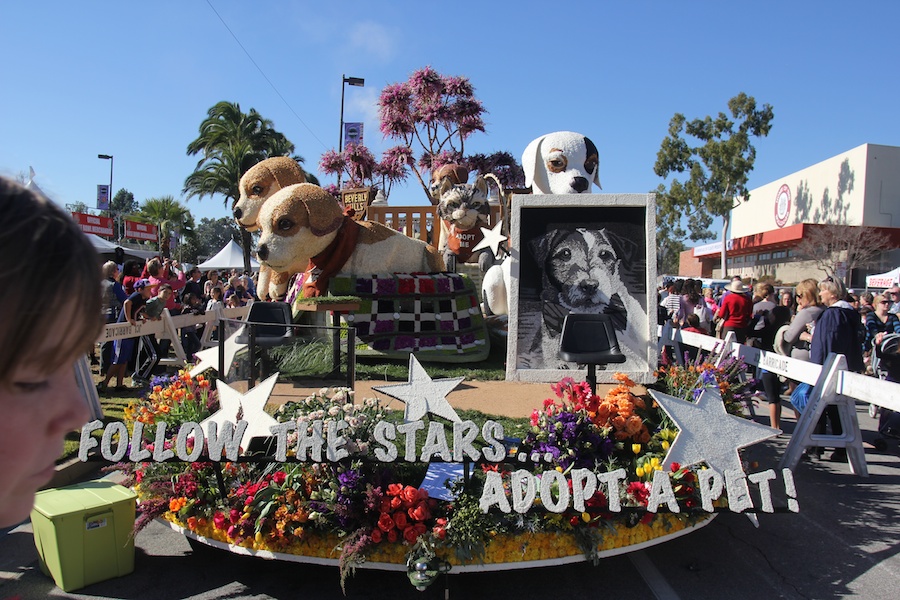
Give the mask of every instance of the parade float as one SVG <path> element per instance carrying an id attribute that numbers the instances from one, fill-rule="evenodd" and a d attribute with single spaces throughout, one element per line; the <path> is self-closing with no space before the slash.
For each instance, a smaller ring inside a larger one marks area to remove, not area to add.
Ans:
<path id="1" fill-rule="evenodd" d="M 747 389 L 741 360 L 674 367 L 659 373 L 658 390 L 646 395 L 624 374 L 602 397 L 569 378 L 551 386 L 552 396 L 527 419 L 502 421 L 481 413 L 457 415 L 446 396 L 462 379 L 432 379 L 412 356 L 408 382 L 381 386 L 375 390 L 405 402 L 405 411 L 390 410 L 382 398 L 358 398 L 348 389 L 329 388 L 265 411 L 277 375 L 242 394 L 226 384 L 186 373 L 156 380 L 148 394 L 128 407 L 124 423 L 90 423 L 82 432 L 82 455 L 97 445 L 105 459 L 115 461 L 139 496 L 136 530 L 159 518 L 197 543 L 256 557 L 339 566 L 342 582 L 357 567 L 406 571 L 413 585 L 424 588 L 440 573 L 514 569 L 591 561 L 660 543 L 709 524 L 717 510 L 752 509 L 746 479 L 758 484 L 763 510 L 772 509 L 768 481 L 776 477 L 773 471 L 745 478 L 737 449 L 775 435 L 777 431 L 736 415 Z M 787 472 L 784 487 L 793 488 Z"/>

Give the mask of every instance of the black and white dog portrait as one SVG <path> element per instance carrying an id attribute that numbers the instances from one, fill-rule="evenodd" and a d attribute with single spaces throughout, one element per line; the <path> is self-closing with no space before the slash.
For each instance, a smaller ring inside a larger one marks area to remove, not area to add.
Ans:
<path id="1" fill-rule="evenodd" d="M 655 197 L 648 194 L 573 195 L 515 196 L 512 220 L 513 258 L 507 362 L 507 379 L 523 381 L 555 381 L 585 367 L 559 359 L 560 340 L 565 316 L 574 313 L 610 315 L 621 352 L 627 361 L 598 371 L 598 381 L 611 381 L 615 371 L 623 372 L 636 381 L 647 383 L 653 380 L 656 329 L 651 330 L 647 309 L 651 277 L 655 278 L 655 248 L 649 243 L 655 226 Z"/>

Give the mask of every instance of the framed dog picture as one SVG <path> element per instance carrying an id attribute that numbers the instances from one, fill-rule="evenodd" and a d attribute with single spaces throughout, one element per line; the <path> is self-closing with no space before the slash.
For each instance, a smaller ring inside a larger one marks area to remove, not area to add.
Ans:
<path id="1" fill-rule="evenodd" d="M 560 336 L 565 316 L 570 313 L 604 313 L 611 317 L 625 362 L 597 368 L 597 382 L 611 382 L 614 371 L 623 372 L 638 383 L 651 383 L 657 363 L 657 328 L 655 307 L 656 253 L 655 194 L 573 194 L 569 195 L 513 195 L 511 229 L 511 276 L 509 295 L 509 326 L 507 360 L 507 380 L 538 382 L 555 382 L 587 367 L 559 359 Z"/>

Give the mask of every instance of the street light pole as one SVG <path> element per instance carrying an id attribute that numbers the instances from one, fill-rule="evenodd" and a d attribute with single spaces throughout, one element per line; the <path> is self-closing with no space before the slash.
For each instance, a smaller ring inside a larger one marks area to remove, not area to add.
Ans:
<path id="1" fill-rule="evenodd" d="M 364 87 L 365 82 L 364 78 L 352 77 L 348 77 L 342 74 L 342 83 L 341 106 L 340 116 L 339 139 L 339 153 L 341 153 L 343 148 L 343 140 L 344 134 L 343 130 L 344 124 L 344 98 L 346 84 L 358 87 Z M 337 185 L 339 192 L 341 187 L 341 180 L 342 174 L 340 170 L 338 172 Z"/>
<path id="2" fill-rule="evenodd" d="M 114 159 L 113 155 L 102 154 L 98 154 L 98 159 L 110 160 L 110 176 L 108 192 L 108 200 L 110 204 L 109 212 L 112 214 L 112 205 L 111 205 L 113 194 L 112 195 L 113 172 Z M 122 236 L 121 225 L 121 220 L 120 218 L 119 236 L 116 241 L 120 241 Z M 118 215 L 113 215 L 114 219 Z"/>

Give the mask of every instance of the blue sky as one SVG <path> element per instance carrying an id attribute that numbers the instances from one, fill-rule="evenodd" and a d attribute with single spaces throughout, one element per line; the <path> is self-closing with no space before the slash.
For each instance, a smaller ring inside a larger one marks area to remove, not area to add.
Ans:
<path id="1" fill-rule="evenodd" d="M 0 97 L 0 174 L 14 176 L 34 167 L 37 183 L 59 203 L 94 202 L 97 184 L 108 183 L 110 162 L 96 158 L 99 153 L 115 156 L 113 189 L 128 188 L 139 201 L 168 194 L 180 199 L 184 180 L 197 163 L 185 150 L 210 106 L 221 100 L 238 102 L 246 113 L 252 106 L 290 138 L 313 171 L 322 153 L 338 144 L 342 74 L 366 78 L 365 88 L 346 87 L 345 121 L 364 121 L 366 143 L 376 154 L 394 144 L 379 133 L 376 102 L 383 85 L 405 80 L 415 70 L 429 64 L 443 74 L 468 76 L 487 110 L 485 134 L 475 134 L 467 144 L 467 152 L 509 151 L 519 158 L 528 142 L 546 132 L 571 129 L 588 135 L 598 145 L 603 192 L 647 192 L 660 182 L 651 169 L 673 113 L 695 118 L 727 110 L 727 100 L 742 90 L 775 108 L 771 135 L 757 142 L 758 158 L 749 186 L 756 187 L 867 142 L 900 146 L 900 121 L 897 116 L 900 3 L 890 1 L 851 3 L 821 1 L 685 2 L 431 2 L 425 1 L 239 2 L 228 0 L 188 0 L 149 2 L 0 0 L 5 32 L 0 37 L 4 90 Z M 229 216 L 221 198 L 187 201 L 196 218 Z M 412 182 L 393 191 L 391 205 L 426 204 L 422 191 Z"/>

